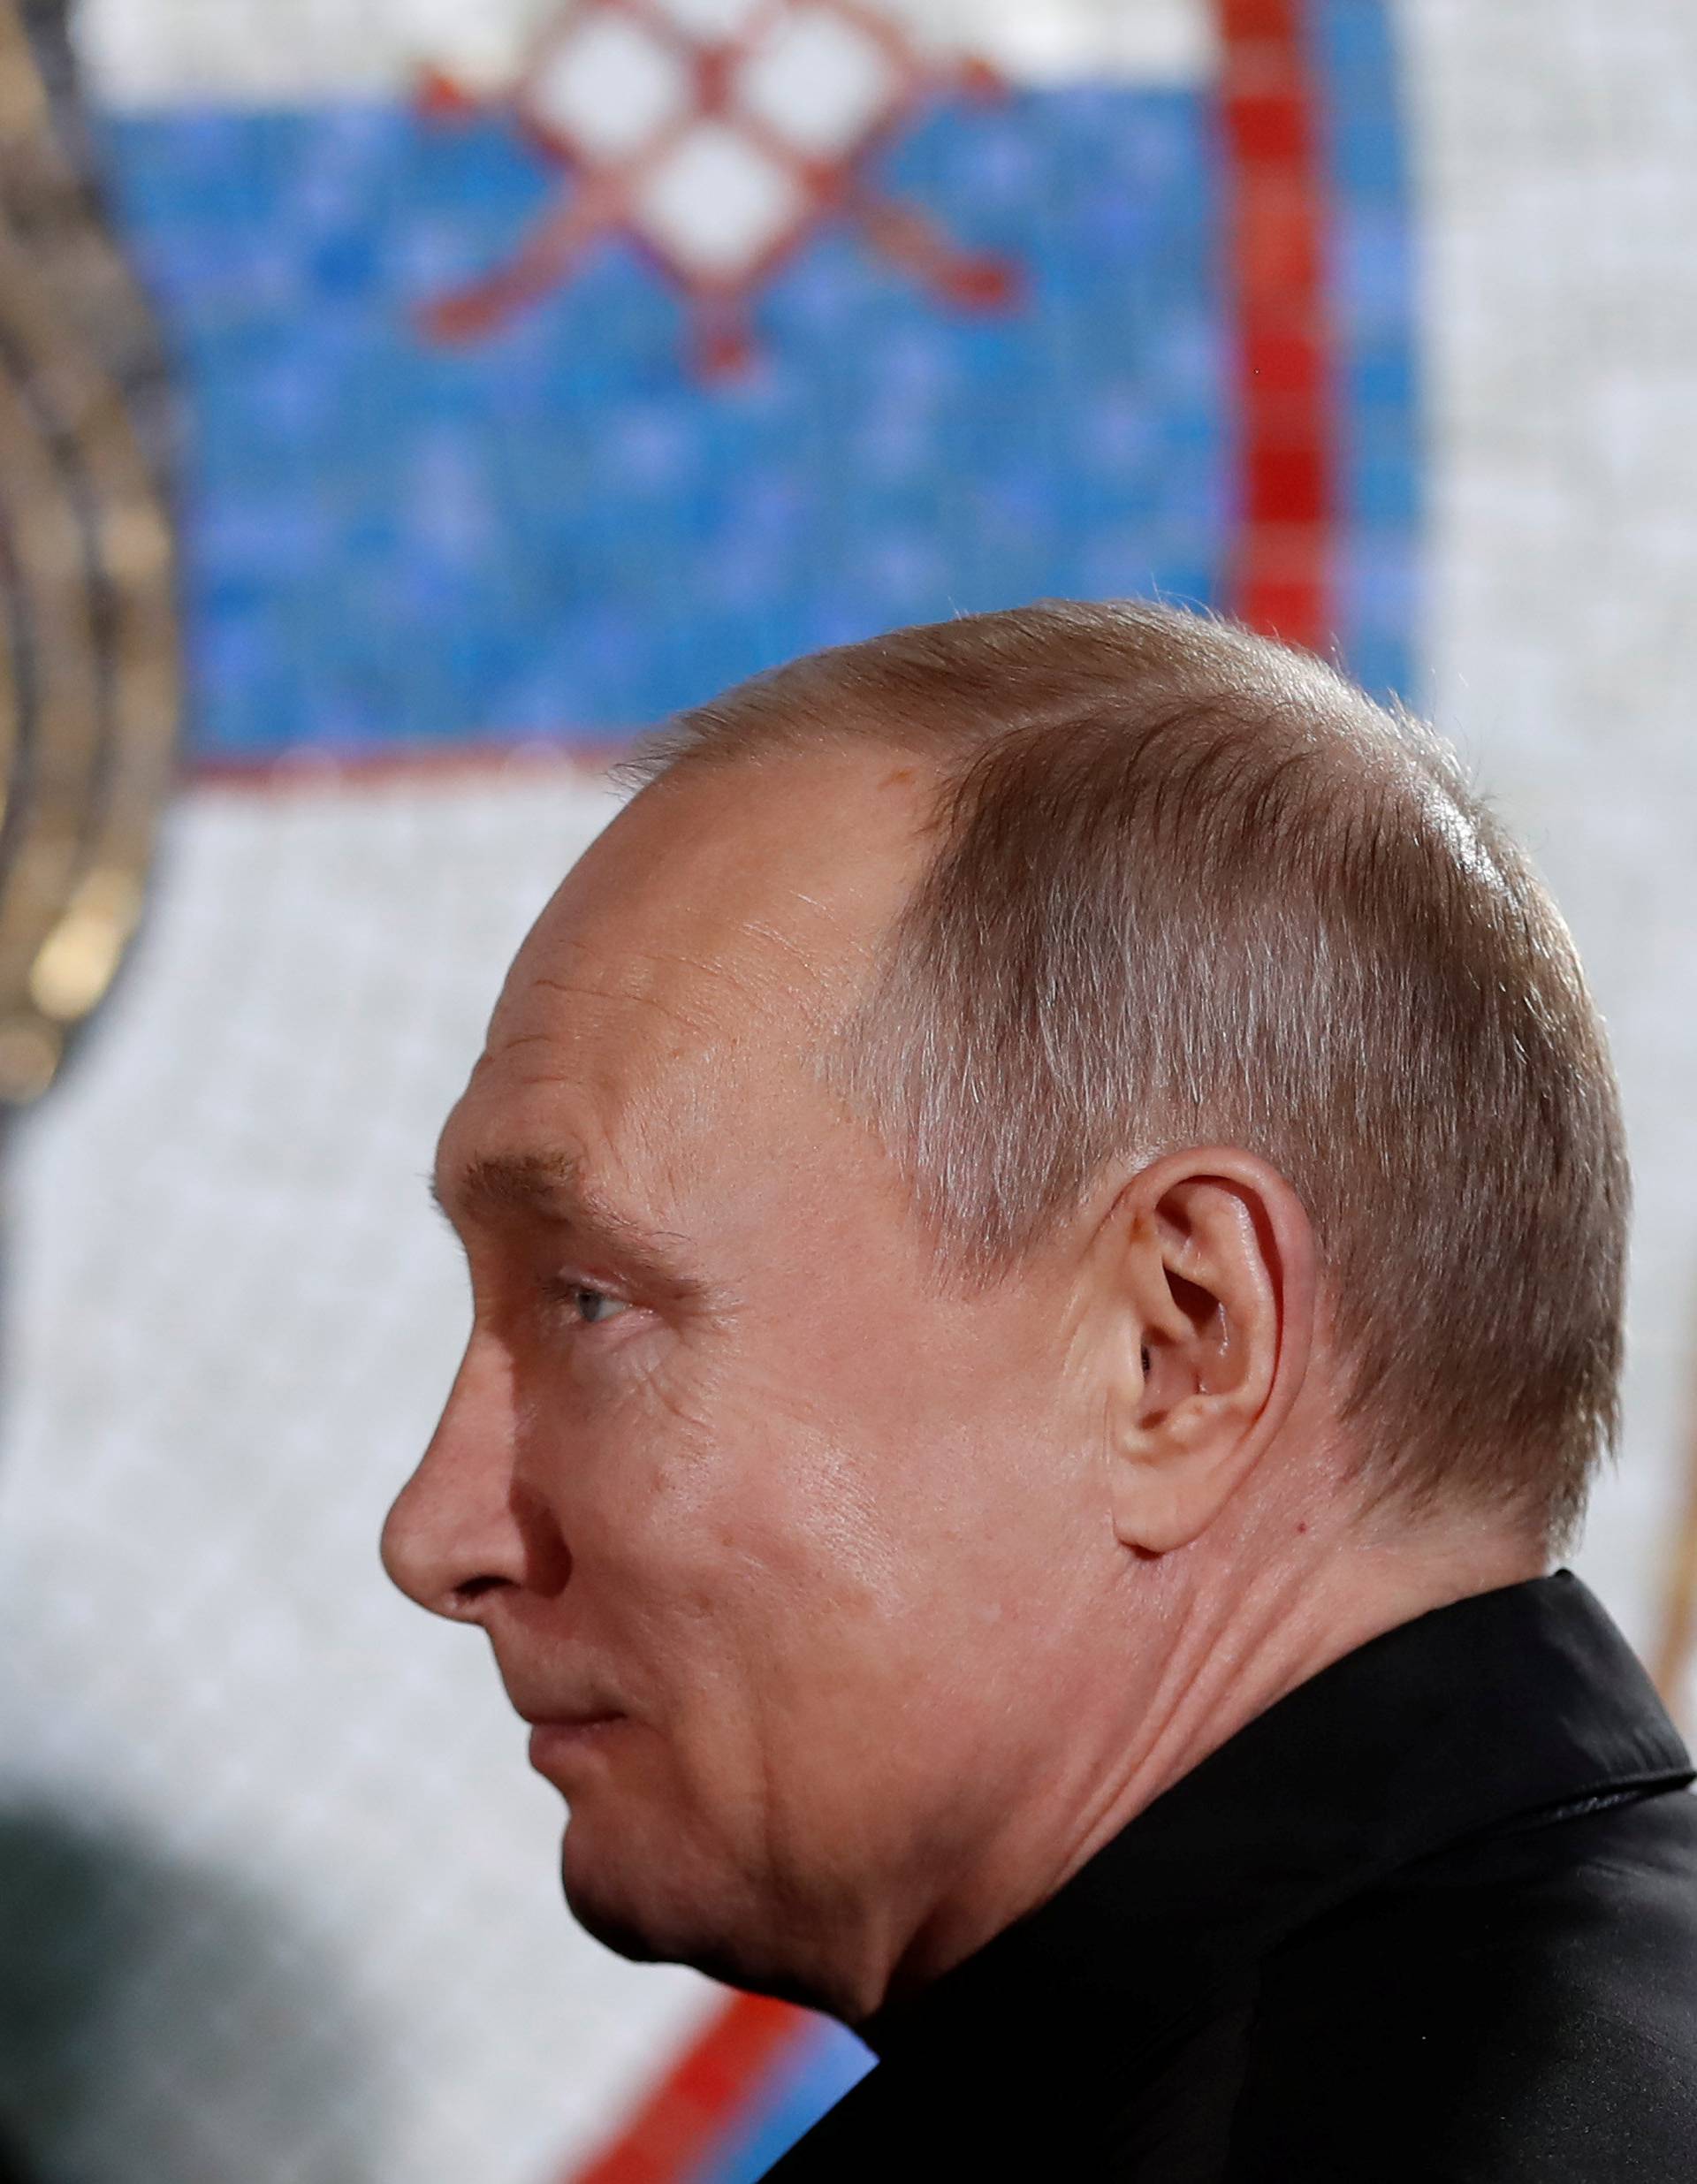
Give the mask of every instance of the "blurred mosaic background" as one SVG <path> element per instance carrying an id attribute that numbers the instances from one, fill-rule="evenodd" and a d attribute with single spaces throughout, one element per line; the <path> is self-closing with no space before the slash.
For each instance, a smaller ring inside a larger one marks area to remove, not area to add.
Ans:
<path id="1" fill-rule="evenodd" d="M 463 1280 L 422 1183 L 510 953 L 562 869 L 613 810 L 605 758 L 653 717 L 791 651 L 895 623 L 1056 592 L 1207 600 L 1325 650 L 1438 719 L 1533 845 L 1571 919 L 1615 1035 L 1640 1185 L 1625 1451 L 1598 1497 L 1579 1565 L 1686 1701 L 1682 1607 L 1697 1305 L 1697 13 L 1674 0 L 0 0 L 0 1090 L 7 1099 L 0 1481 L 0 2158 L 42 2184 L 540 2184 L 750 2178 L 864 2063 L 848 2036 L 674 1970 L 625 1966 L 571 1927 L 554 1882 L 559 1819 L 480 1649 L 390 1594 L 375 1560 L 380 1516 L 429 1434 L 463 1341 Z"/>

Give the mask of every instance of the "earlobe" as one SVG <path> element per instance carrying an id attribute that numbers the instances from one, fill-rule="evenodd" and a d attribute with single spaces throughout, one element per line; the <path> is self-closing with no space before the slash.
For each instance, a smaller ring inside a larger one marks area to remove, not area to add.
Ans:
<path id="1" fill-rule="evenodd" d="M 1234 1432 L 1228 1405 L 1192 1388 L 1173 1400 L 1152 1390 L 1153 1398 L 1130 1422 L 1109 1451 L 1109 1490 L 1115 1533 L 1123 1545 L 1151 1554 L 1165 1553 L 1191 1543 L 1216 1515 L 1241 1474 L 1230 1457 L 1243 1449 L 1243 1436 Z"/>
<path id="2" fill-rule="evenodd" d="M 1125 1184 L 1097 1237 L 1098 1325 L 1111 1329 L 1098 1361 L 1107 1376 L 1107 1472 L 1112 1522 L 1122 1544 L 1146 1554 L 1168 1553 L 1195 1540 L 1213 1523 L 1259 1461 L 1287 1417 L 1306 1369 L 1312 1320 L 1313 1238 L 1305 1212 L 1287 1182 L 1264 1162 L 1237 1149 L 1214 1147 L 1166 1156 Z"/>

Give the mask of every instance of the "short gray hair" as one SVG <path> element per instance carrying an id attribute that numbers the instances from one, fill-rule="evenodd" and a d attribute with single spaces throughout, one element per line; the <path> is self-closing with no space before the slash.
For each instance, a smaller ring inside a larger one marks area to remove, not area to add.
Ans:
<path id="1" fill-rule="evenodd" d="M 846 1032 L 838 1077 L 905 1165 L 919 1214 L 963 1279 L 1000 1279 L 1075 1206 L 1107 1160 L 1211 1140 L 1239 1144 L 1275 1165 L 1307 1206 L 1346 1375 L 1339 1411 L 1358 1436 L 1363 1484 L 1417 1509 L 1460 1500 L 1529 1523 L 1553 1546 L 1571 1538 L 1599 1454 L 1616 1439 L 1628 1177 L 1616 1087 L 1602 1030 L 1564 922 L 1530 865 L 1430 730 L 1375 704 L 1323 663 L 1225 622 L 1144 603 L 1050 603 L 894 632 L 795 660 L 682 715 L 636 765 L 636 777 L 856 738 L 918 757 L 936 769 L 940 844 L 896 920 L 871 993 Z"/>

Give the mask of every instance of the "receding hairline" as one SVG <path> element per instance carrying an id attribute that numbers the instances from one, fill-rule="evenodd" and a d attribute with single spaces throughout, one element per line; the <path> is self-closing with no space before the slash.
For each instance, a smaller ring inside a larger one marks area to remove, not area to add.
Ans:
<path id="1" fill-rule="evenodd" d="M 1324 663 L 1222 620 L 1139 602 L 1048 603 L 899 631 L 790 662 L 681 715 L 645 748 L 626 776 L 640 780 L 838 742 L 877 745 L 935 764 L 938 839 L 892 929 L 876 991 L 856 1022 L 857 1086 L 949 1250 L 1009 1252 L 1064 1203 L 1102 1153 L 1161 1109 L 1273 1161 L 1307 1204 L 1322 1246 L 1321 1271 L 1357 1351 L 1352 1414 L 1377 1420 L 1384 1479 L 1464 1485 L 1475 1499 L 1534 1511 L 1554 1541 L 1571 1535 L 1598 1451 L 1616 1437 L 1627 1168 L 1608 1046 L 1560 912 L 1446 743 L 1399 708 L 1381 706 Z"/>
<path id="2" fill-rule="evenodd" d="M 1191 727 L 1210 714 L 1250 734 L 1282 735 L 1292 759 L 1307 751 L 1338 790 L 1399 788 L 1426 798 L 1457 847 L 1496 871 L 1470 813 L 1478 795 L 1452 748 L 1397 701 L 1379 704 L 1323 658 L 1258 633 L 1208 608 L 1173 608 L 1155 602 L 1045 599 L 1024 607 L 961 615 L 818 650 L 766 669 L 659 724 L 613 771 L 613 780 L 635 790 L 701 768 L 760 767 L 765 759 L 875 745 L 894 756 L 932 765 L 930 832 L 944 829 L 983 752 L 1075 721 L 1080 684 L 1092 672 L 1125 673 L 1127 661 L 1100 657 L 1129 638 L 1141 642 L 1139 709 L 1163 699 L 1175 722 Z M 974 722 L 977 676 L 996 681 L 987 721 Z M 1057 673 L 1046 653 L 1066 637 L 1077 643 L 1080 656 Z M 1178 661 L 1159 653 L 1180 634 L 1186 657 Z"/>

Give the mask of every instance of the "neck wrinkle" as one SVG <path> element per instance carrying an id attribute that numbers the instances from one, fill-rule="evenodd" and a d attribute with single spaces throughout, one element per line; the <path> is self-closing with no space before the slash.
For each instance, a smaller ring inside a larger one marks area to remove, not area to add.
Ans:
<path id="1" fill-rule="evenodd" d="M 1490 1536 L 1444 1554 L 1420 1547 L 1331 1546 L 1275 1569 L 1266 1564 L 1245 1583 L 1240 1570 L 1224 1571 L 1209 1585 L 1192 1584 L 1176 1609 L 1174 1631 L 1153 1693 L 1133 1727 L 1107 1724 L 1075 1812 L 1053 1811 L 1033 1833 L 1048 1848 L 1009 1860 L 1007 1876 L 980 1891 L 972 1905 L 940 1903 L 896 1957 L 879 1998 L 864 2014 L 907 2001 L 1052 1897 L 1138 1815 L 1244 1726 L 1334 1662 L 1384 1632 L 1439 1607 L 1547 1571 L 1549 1557 L 1523 1541 Z"/>

